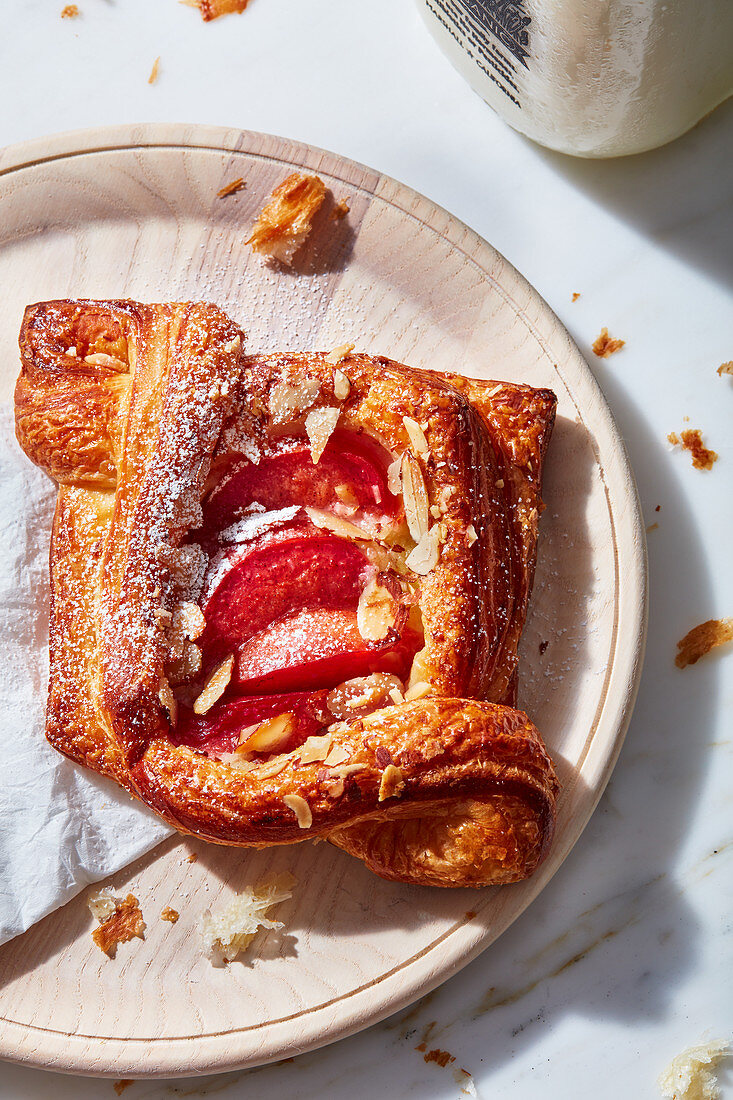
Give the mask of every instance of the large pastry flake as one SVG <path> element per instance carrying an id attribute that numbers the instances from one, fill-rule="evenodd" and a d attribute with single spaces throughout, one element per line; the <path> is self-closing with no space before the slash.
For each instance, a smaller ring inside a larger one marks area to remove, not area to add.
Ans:
<path id="1" fill-rule="evenodd" d="M 242 331 L 214 306 L 200 303 L 145 305 L 127 301 L 57 301 L 28 307 L 20 336 L 22 370 L 16 391 L 17 434 L 24 451 L 59 484 L 51 553 L 53 603 L 47 737 L 59 751 L 119 782 L 177 828 L 224 844 L 263 845 L 326 837 L 387 878 L 449 887 L 517 881 L 536 869 L 552 838 L 557 780 L 538 732 L 516 702 L 517 650 L 534 571 L 542 466 L 554 418 L 555 395 L 523 386 L 438 375 L 360 354 L 246 355 Z"/>

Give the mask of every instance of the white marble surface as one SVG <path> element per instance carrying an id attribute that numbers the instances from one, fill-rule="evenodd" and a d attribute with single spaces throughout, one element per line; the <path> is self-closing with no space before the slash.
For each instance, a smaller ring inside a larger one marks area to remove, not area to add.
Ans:
<path id="1" fill-rule="evenodd" d="M 182 121 L 241 126 L 303 140 L 363 161 L 413 186 L 460 217 L 502 251 L 539 289 L 587 353 L 628 445 L 650 531 L 651 612 L 646 663 L 635 713 L 616 771 L 584 835 L 555 879 L 516 924 L 474 963 L 412 1009 L 348 1040 L 285 1064 L 200 1081 L 135 1082 L 125 1099 L 215 1095 L 229 1098 L 462 1097 L 455 1066 L 468 1069 L 479 1097 L 587 1097 L 602 1100 L 656 1097 L 656 1075 L 683 1046 L 731 1032 L 731 721 L 733 652 L 719 653 L 682 672 L 674 667 L 675 642 L 693 625 L 710 617 L 733 615 L 731 540 L 733 378 L 716 376 L 719 363 L 733 359 L 733 102 L 727 103 L 685 138 L 661 151 L 622 161 L 585 163 L 545 152 L 508 130 L 465 85 L 434 46 L 410 1 L 253 0 L 247 13 L 204 26 L 194 12 L 169 0 L 79 0 L 80 19 L 60 20 L 61 0 L 26 0 L 3 11 L 0 141 L 3 145 L 62 130 L 122 122 Z M 110 1082 L 68 1078 L 4 1064 L 0 1069 L 0 1100 L 84 1100 L 115 1095 Z M 672 453 L 665 439 L 687 416 L 722 457 L 710 473 L 693 470 L 687 454 Z M 596 359 L 588 347 L 603 325 L 628 344 L 607 362 Z M 415 1049 L 427 1032 L 428 1047 L 448 1050 L 457 1060 L 446 1068 L 426 1063 Z M 731 1062 L 722 1069 L 723 1096 L 733 1097 Z M 161 77 L 152 87 L 146 79 L 158 54 Z"/>

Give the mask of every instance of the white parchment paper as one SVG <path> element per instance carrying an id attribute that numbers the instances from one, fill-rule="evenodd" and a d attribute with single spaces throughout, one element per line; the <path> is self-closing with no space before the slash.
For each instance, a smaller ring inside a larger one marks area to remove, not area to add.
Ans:
<path id="1" fill-rule="evenodd" d="M 44 735 L 48 664 L 48 618 L 49 596 L 48 551 L 56 489 L 52 482 L 25 457 L 15 440 L 11 407 L 0 406 L 0 709 L 3 747 L 0 771 L 0 944 L 17 935 L 79 892 L 83 887 L 117 871 L 167 837 L 172 831 L 113 783 L 70 762 L 49 746 Z"/>

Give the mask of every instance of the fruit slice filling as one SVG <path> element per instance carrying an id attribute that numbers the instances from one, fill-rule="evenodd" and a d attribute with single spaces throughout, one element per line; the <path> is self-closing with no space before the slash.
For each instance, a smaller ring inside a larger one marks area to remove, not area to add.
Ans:
<path id="1" fill-rule="evenodd" d="M 201 604 L 207 624 L 198 643 L 202 652 L 202 684 L 224 661 L 232 672 L 220 699 L 202 715 L 183 705 L 174 740 L 215 757 L 253 746 L 254 753 L 290 751 L 333 720 L 325 701 L 331 690 L 352 679 L 380 674 L 405 679 L 423 638 L 407 627 L 408 609 L 396 574 L 384 578 L 388 620 L 378 637 L 365 638 L 359 615 L 360 599 L 368 585 L 374 586 L 376 572 L 363 550 L 373 530 L 399 521 L 402 502 L 387 489 L 386 467 L 392 456 L 362 432 L 334 432 L 318 463 L 314 465 L 306 440 L 281 440 L 276 453 L 254 465 L 245 461 L 233 465 L 204 502 L 204 525 L 199 537 L 210 548 L 220 547 L 213 556 Z M 344 501 L 352 519 L 366 531 L 364 541 L 342 538 L 314 526 L 302 505 L 343 514 Z M 257 520 L 255 534 L 238 521 L 248 515 Z M 241 527 L 245 541 L 231 542 Z M 278 729 L 278 738 L 268 737 L 267 729 Z"/>

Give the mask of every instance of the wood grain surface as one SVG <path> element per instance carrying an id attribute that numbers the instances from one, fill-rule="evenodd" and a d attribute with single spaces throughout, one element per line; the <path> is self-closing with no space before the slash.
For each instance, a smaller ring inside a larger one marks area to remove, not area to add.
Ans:
<path id="1" fill-rule="evenodd" d="M 91 940 L 92 920 L 82 895 L 0 950 L 0 1056 L 57 1070 L 122 1077 L 218 1072 L 290 1056 L 349 1034 L 408 1004 L 465 965 L 507 928 L 563 863 L 604 789 L 628 724 L 642 659 L 646 615 L 646 551 L 636 492 L 622 441 L 588 366 L 548 306 L 503 257 L 458 220 L 403 185 L 335 155 L 282 139 L 239 131 L 168 125 L 118 128 L 57 137 L 0 152 L 0 276 L 0 400 L 9 402 L 18 367 L 17 334 L 26 303 L 59 297 L 213 300 L 246 328 L 250 350 L 325 349 L 345 343 L 416 366 L 553 387 L 560 402 L 548 463 L 537 577 L 523 644 L 520 701 L 545 737 L 563 784 L 556 841 L 547 861 L 529 883 L 480 891 L 438 891 L 383 882 L 329 844 L 306 844 L 267 851 L 233 850 L 174 838 L 110 881 L 116 891 L 138 895 L 148 927 L 145 940 L 120 946 L 115 961 L 105 958 Z M 257 212 L 274 185 L 297 166 L 317 172 L 350 212 L 334 220 L 325 209 L 291 271 L 265 267 L 244 243 Z M 278 908 L 286 929 L 259 935 L 242 961 L 217 969 L 203 956 L 196 929 L 197 918 L 270 870 L 290 870 L 298 881 L 292 900 Z M 240 176 L 247 186 L 228 198 L 216 197 L 219 189 Z M 182 913 L 175 926 L 159 919 L 165 905 Z"/>

